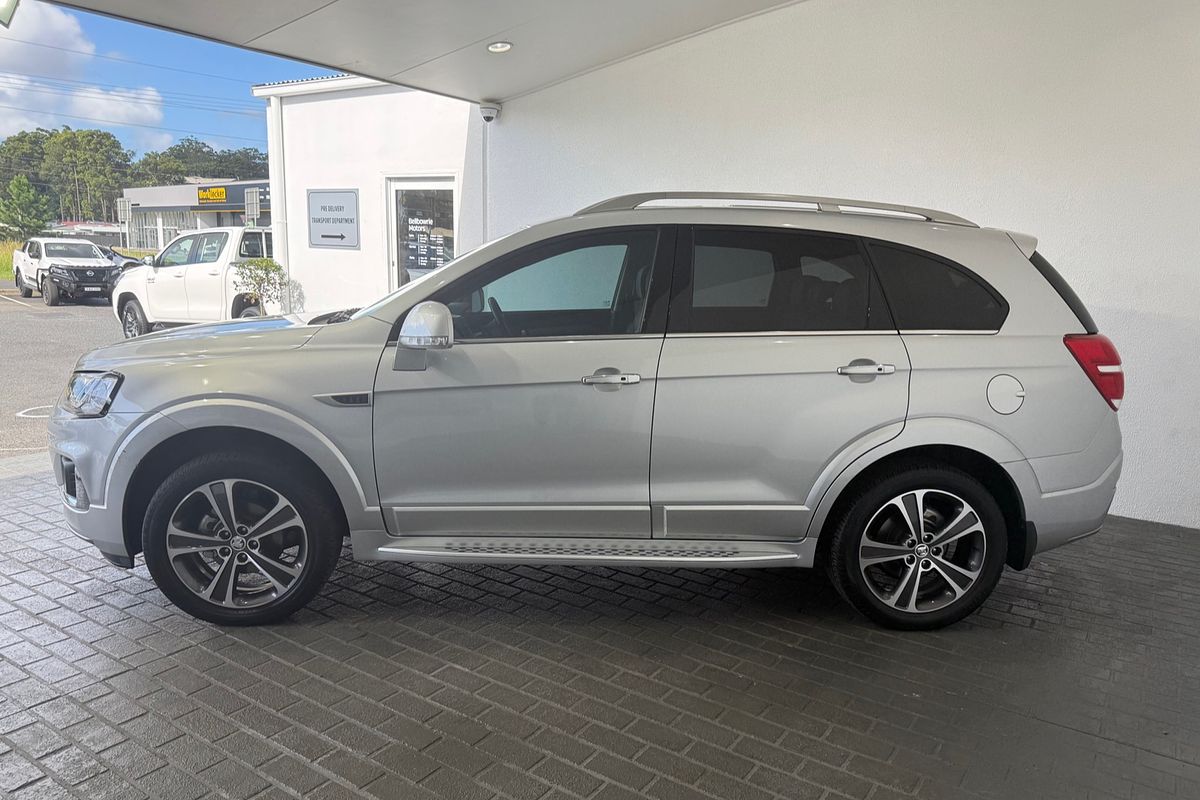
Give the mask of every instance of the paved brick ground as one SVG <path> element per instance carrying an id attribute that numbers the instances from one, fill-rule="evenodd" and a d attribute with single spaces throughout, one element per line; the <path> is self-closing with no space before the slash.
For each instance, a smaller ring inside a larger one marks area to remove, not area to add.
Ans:
<path id="1" fill-rule="evenodd" d="M 1042 559 L 1027 573 L 1007 573 L 993 599 L 969 622 L 939 634 L 901 635 L 874 628 L 846 610 L 820 575 L 794 572 L 517 568 L 342 564 L 321 598 L 289 624 L 263 629 L 224 630 L 194 621 L 168 606 L 142 569 L 113 569 L 64 529 L 44 457 L 0 461 L 0 795 L 22 798 L 249 797 L 508 798 L 749 798 L 1200 797 L 1200 533 L 1114 518 L 1104 534 Z"/>

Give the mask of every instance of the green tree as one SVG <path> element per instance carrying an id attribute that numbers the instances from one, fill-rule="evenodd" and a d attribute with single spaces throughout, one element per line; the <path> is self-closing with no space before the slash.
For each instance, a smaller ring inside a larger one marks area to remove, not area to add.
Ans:
<path id="1" fill-rule="evenodd" d="M 187 172 L 183 163 L 178 159 L 163 152 L 146 152 L 133 166 L 131 175 L 130 186 L 148 186 L 171 185 L 183 183 Z"/>
<path id="2" fill-rule="evenodd" d="M 75 130 L 65 127 L 52 133 L 46 142 L 41 178 L 53 188 L 59 199 L 59 213 L 62 218 L 109 220 L 115 218 L 115 202 L 122 188 L 128 181 L 131 169 L 131 152 L 123 148 L 117 138 L 111 132 L 96 130 Z"/>
<path id="3" fill-rule="evenodd" d="M 183 165 L 183 175 L 238 180 L 264 179 L 268 177 L 267 156 L 263 151 L 250 147 L 234 149 L 218 150 L 196 137 L 185 137 L 175 144 L 156 154 L 173 159 Z"/>
<path id="4" fill-rule="evenodd" d="M 0 143 L 0 187 L 7 186 L 14 176 L 23 175 L 34 182 L 39 175 L 44 157 L 45 143 L 54 132 L 40 128 L 32 131 L 22 131 L 9 136 Z"/>
<path id="5" fill-rule="evenodd" d="M 50 200 L 36 191 L 25 175 L 16 175 L 8 183 L 4 197 L 0 197 L 0 228 L 5 229 L 7 235 L 15 238 L 24 239 L 36 235 L 45 229 L 52 217 L 52 209 Z"/>

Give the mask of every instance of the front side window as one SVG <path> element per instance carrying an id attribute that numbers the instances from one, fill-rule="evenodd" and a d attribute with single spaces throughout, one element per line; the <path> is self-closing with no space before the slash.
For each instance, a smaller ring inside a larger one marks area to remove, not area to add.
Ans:
<path id="1" fill-rule="evenodd" d="M 191 251 L 197 237 L 188 236 L 178 240 L 168 246 L 158 261 L 158 266 L 177 266 L 189 263 Z"/>
<path id="2" fill-rule="evenodd" d="M 27 251 L 31 258 L 37 259 L 41 257 L 40 247 L 38 242 L 31 241 L 29 242 Z"/>
<path id="3" fill-rule="evenodd" d="M 199 263 L 204 264 L 217 262 L 229 235 L 225 233 L 202 234 L 199 238 L 195 253 L 190 263 Z"/>
<path id="4" fill-rule="evenodd" d="M 622 335 L 641 332 L 658 236 L 654 229 L 592 233 L 536 246 L 483 267 L 443 290 L 435 299 L 446 304 L 454 314 L 456 340 L 479 339 Z"/>
<path id="5" fill-rule="evenodd" d="M 758 229 L 697 227 L 694 231 L 691 289 L 681 313 L 687 319 L 686 326 L 672 325 L 675 330 L 704 333 L 786 332 L 864 330 L 889 327 L 890 321 L 872 286 L 872 273 L 855 239 L 789 231 Z"/>
<path id="6" fill-rule="evenodd" d="M 880 243 L 870 243 L 870 251 L 885 294 L 901 331 L 998 331 L 1007 317 L 1008 305 L 1000 295 L 963 267 L 928 253 Z"/>

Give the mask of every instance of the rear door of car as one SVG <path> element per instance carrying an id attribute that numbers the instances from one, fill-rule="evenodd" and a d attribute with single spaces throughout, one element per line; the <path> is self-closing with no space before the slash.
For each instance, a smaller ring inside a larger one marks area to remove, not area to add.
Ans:
<path id="1" fill-rule="evenodd" d="M 853 237 L 776 228 L 698 226 L 681 230 L 667 334 L 659 367 L 654 414 L 650 486 L 655 536 L 668 538 L 795 539 L 804 537 L 812 505 L 809 495 L 822 472 L 848 445 L 869 436 L 884 442 L 902 431 L 907 407 L 909 362 L 860 241 Z"/>

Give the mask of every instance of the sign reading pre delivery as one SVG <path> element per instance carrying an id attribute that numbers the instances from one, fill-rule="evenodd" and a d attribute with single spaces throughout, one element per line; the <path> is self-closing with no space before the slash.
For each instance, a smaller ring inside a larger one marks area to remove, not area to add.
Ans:
<path id="1" fill-rule="evenodd" d="M 309 243 L 311 247 L 359 248 L 358 190 L 354 189 L 348 190 L 307 190 Z"/>

